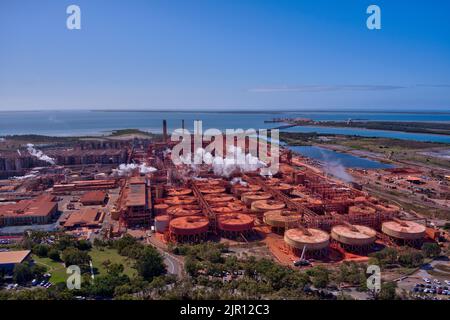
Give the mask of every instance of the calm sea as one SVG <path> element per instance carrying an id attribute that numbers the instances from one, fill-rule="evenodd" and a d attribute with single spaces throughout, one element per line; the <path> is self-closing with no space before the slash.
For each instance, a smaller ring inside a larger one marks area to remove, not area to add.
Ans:
<path id="1" fill-rule="evenodd" d="M 117 129 L 135 128 L 158 133 L 162 131 L 162 120 L 167 119 L 169 130 L 173 130 L 181 127 L 181 120 L 185 120 L 186 128 L 192 129 L 195 120 L 203 120 L 203 129 L 214 128 L 222 130 L 229 128 L 255 129 L 272 128 L 277 124 L 263 122 L 278 117 L 303 117 L 315 120 L 348 120 L 413 121 L 450 122 L 450 113 L 383 113 L 379 112 L 373 113 L 359 112 L 292 112 L 242 113 L 224 112 L 216 113 L 194 112 L 146 112 L 130 111 L 110 112 L 88 111 L 38 111 L 34 112 L 0 112 L 0 135 L 25 134 L 36 134 L 58 136 L 68 136 L 92 134 L 98 135 L 107 133 Z M 287 131 L 309 132 L 313 131 L 327 133 L 339 133 L 366 136 L 379 136 L 413 140 L 443 142 L 450 143 L 450 136 L 393 132 L 389 131 L 336 128 L 294 127 Z"/>
<path id="2" fill-rule="evenodd" d="M 337 166 L 342 166 L 348 168 L 377 169 L 394 167 L 392 165 L 388 164 L 377 161 L 355 156 L 334 151 L 319 147 L 313 146 L 290 146 L 289 148 L 295 152 L 307 157 L 317 160 L 321 162 Z"/>

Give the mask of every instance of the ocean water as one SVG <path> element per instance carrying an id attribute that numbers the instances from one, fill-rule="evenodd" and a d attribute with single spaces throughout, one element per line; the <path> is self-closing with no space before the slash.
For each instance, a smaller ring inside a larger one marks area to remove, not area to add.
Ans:
<path id="1" fill-rule="evenodd" d="M 304 156 L 326 163 L 337 166 L 341 165 L 346 168 L 376 169 L 389 168 L 393 167 L 392 165 L 373 160 L 368 159 L 338 152 L 331 150 L 319 147 L 313 146 L 289 146 L 289 149 Z"/>
<path id="2" fill-rule="evenodd" d="M 316 120 L 336 120 L 359 119 L 383 121 L 427 121 L 450 122 L 450 113 L 389 113 L 323 112 L 269 112 L 265 113 L 237 112 L 150 112 L 128 111 L 103 112 L 95 111 L 30 111 L 26 112 L 0 112 L 0 136 L 18 134 L 36 134 L 57 136 L 96 135 L 106 134 L 117 129 L 135 128 L 158 133 L 162 132 L 162 120 L 167 119 L 169 131 L 182 127 L 180 122 L 184 119 L 186 128 L 192 130 L 194 121 L 203 120 L 203 129 L 216 128 L 221 130 L 243 128 L 264 129 L 276 127 L 278 124 L 263 122 L 277 117 L 304 117 Z M 297 127 L 286 129 L 286 131 L 297 132 L 313 132 L 347 134 L 365 136 L 387 137 L 412 140 L 429 141 L 450 143 L 450 136 L 426 134 L 419 134 L 377 130 L 313 127 Z"/>

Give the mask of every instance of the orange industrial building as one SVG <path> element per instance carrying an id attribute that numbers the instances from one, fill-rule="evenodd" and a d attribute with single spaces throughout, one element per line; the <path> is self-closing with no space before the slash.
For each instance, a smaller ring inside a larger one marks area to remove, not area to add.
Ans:
<path id="1" fill-rule="evenodd" d="M 31 259 L 31 251 L 29 250 L 21 250 L 19 251 L 6 251 L 0 252 L 0 271 L 4 272 L 5 273 L 12 273 L 14 269 L 15 266 L 22 263 L 26 261 L 30 261 Z"/>
<path id="2" fill-rule="evenodd" d="M 107 203 L 108 197 L 107 199 L 107 194 L 105 191 L 97 190 L 95 191 L 90 191 L 85 193 L 81 196 L 80 201 L 84 206 L 95 205 L 104 205 Z"/>
<path id="3" fill-rule="evenodd" d="M 70 183 L 60 184 L 55 184 L 53 187 L 53 193 L 62 193 L 75 191 L 98 190 L 112 189 L 117 187 L 117 179 L 111 179 L 109 180 L 87 180 L 75 181 Z"/>
<path id="4" fill-rule="evenodd" d="M 0 226 L 14 226 L 19 225 L 42 224 L 49 224 L 58 212 L 58 205 L 53 195 L 44 194 L 33 199 L 27 200 L 22 200 L 14 204 L 0 205 Z"/>
<path id="5" fill-rule="evenodd" d="M 65 229 L 72 230 L 78 228 L 96 228 L 100 227 L 103 221 L 104 217 L 104 212 L 95 208 L 83 208 L 76 212 L 71 213 L 69 217 L 64 223 L 63 225 Z"/>
<path id="6" fill-rule="evenodd" d="M 151 207 L 152 199 L 150 189 L 148 185 L 148 181 L 146 177 L 135 176 L 128 179 L 127 180 L 121 190 L 117 206 L 120 220 L 123 225 L 127 227 L 140 226 L 147 226 L 150 224 L 151 214 Z"/>

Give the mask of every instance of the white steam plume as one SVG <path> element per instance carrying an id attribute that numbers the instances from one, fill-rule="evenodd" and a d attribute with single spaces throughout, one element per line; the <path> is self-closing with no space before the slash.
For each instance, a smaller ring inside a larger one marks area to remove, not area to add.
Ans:
<path id="1" fill-rule="evenodd" d="M 232 179 L 230 183 L 233 185 L 238 184 L 238 183 L 243 186 L 247 186 L 248 184 L 247 182 L 243 180 L 239 177 L 236 177 Z"/>
<path id="2" fill-rule="evenodd" d="M 117 169 L 113 169 L 113 175 L 124 176 L 130 175 L 133 171 L 138 169 L 139 173 L 144 174 L 151 173 L 157 171 L 157 169 L 153 167 L 143 164 L 137 165 L 139 164 L 120 164 L 118 168 Z"/>
<path id="3" fill-rule="evenodd" d="M 348 174 L 345 168 L 339 160 L 331 160 L 327 154 L 323 152 L 322 151 L 324 165 L 324 169 L 326 173 L 334 176 L 346 182 L 350 182 L 353 180 L 350 174 Z"/>
<path id="4" fill-rule="evenodd" d="M 28 145 L 27 143 L 27 149 L 30 154 L 35 157 L 41 160 L 49 163 L 52 165 L 54 165 L 55 164 L 54 159 L 44 154 L 42 151 L 35 149 L 33 144 L 29 143 Z"/>

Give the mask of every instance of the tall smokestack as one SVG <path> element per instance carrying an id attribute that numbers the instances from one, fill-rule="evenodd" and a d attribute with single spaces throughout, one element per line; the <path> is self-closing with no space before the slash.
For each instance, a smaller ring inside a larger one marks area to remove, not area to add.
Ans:
<path id="1" fill-rule="evenodd" d="M 185 123 L 183 118 L 182 121 L 182 128 L 184 132 L 185 127 Z"/>
<path id="2" fill-rule="evenodd" d="M 166 143 L 167 141 L 167 121 L 165 120 L 163 120 L 163 142 Z"/>

